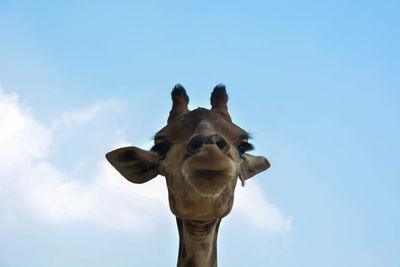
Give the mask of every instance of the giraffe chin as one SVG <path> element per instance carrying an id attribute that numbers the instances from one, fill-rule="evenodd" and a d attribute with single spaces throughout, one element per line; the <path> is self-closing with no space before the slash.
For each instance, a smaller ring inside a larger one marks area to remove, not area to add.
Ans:
<path id="1" fill-rule="evenodd" d="M 232 173 L 220 171 L 204 170 L 199 171 L 194 171 L 186 174 L 185 177 L 187 181 L 199 194 L 204 196 L 211 197 L 219 195 L 234 178 Z"/>

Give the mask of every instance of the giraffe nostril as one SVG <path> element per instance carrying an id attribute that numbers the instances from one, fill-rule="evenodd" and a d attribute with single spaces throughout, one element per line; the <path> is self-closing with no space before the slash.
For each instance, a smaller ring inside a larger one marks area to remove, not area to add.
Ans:
<path id="1" fill-rule="evenodd" d="M 216 142 L 216 146 L 217 145 L 219 149 L 223 150 L 227 144 L 225 140 L 220 140 Z"/>
<path id="2" fill-rule="evenodd" d="M 192 154 L 196 152 L 201 148 L 203 144 L 203 140 L 196 138 L 192 138 L 194 139 L 191 139 L 189 143 L 187 145 L 187 151 Z"/>
<path id="3" fill-rule="evenodd" d="M 217 135 L 208 136 L 203 134 L 199 134 L 194 136 L 189 140 L 189 141 L 186 146 L 186 149 L 189 154 L 194 154 L 200 151 L 204 145 L 214 145 L 225 154 L 229 153 L 230 146 L 224 137 Z"/>
<path id="4" fill-rule="evenodd" d="M 224 138 L 220 136 L 218 140 L 216 141 L 215 142 L 215 143 L 222 152 L 226 154 L 229 152 L 230 148 L 230 146 Z"/>

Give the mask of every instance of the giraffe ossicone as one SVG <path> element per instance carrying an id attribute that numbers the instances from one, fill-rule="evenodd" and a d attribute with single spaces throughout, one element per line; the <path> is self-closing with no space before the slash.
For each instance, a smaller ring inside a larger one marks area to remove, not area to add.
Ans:
<path id="1" fill-rule="evenodd" d="M 185 89 L 178 83 L 171 92 L 172 106 L 166 126 L 157 132 L 154 138 L 154 145 L 149 152 L 136 147 L 125 147 L 117 149 L 106 154 L 107 160 L 128 180 L 134 183 L 144 183 L 159 175 L 165 176 L 168 190 L 169 204 L 172 213 L 176 216 L 180 241 L 177 267 L 188 266 L 217 266 L 217 238 L 220 221 L 231 211 L 234 198 L 234 191 L 239 177 L 243 185 L 245 180 L 271 167 L 266 157 L 250 155 L 246 152 L 254 148 L 248 141 L 249 137 L 247 132 L 232 122 L 227 106 L 228 96 L 224 85 L 217 85 L 211 95 L 211 109 L 200 108 L 190 111 L 187 106 L 190 101 Z"/>

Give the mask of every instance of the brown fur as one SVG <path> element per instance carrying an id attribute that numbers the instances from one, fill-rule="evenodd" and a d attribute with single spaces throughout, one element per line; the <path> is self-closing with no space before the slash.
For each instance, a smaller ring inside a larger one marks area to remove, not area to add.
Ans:
<path id="1" fill-rule="evenodd" d="M 228 112 L 227 104 L 228 98 L 224 86 L 220 85 L 215 88 L 211 97 L 212 110 L 201 108 L 189 111 L 187 107 L 189 98 L 182 86 L 176 85 L 172 93 L 173 103 L 167 125 L 156 133 L 154 140 L 155 146 L 148 152 L 135 147 L 120 148 L 107 154 L 106 157 L 119 172 L 130 181 L 136 183 L 143 183 L 153 178 L 158 174 L 165 176 L 169 195 L 169 203 L 172 213 L 176 216 L 180 242 L 179 247 L 178 266 L 196 266 L 200 267 L 217 266 L 217 237 L 221 218 L 225 217 L 231 211 L 234 199 L 234 190 L 239 176 L 243 183 L 247 179 L 269 167 L 268 161 L 262 157 L 255 157 L 244 153 L 244 149 L 253 148 L 247 143 L 248 133 L 233 123 Z"/>

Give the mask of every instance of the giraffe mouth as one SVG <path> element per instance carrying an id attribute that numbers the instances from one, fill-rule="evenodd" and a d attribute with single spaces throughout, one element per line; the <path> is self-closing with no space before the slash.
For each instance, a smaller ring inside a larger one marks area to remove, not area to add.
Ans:
<path id="1" fill-rule="evenodd" d="M 204 156 L 200 157 L 194 156 L 185 162 L 183 166 L 183 170 L 188 174 L 205 175 L 215 175 L 227 173 L 232 173 L 234 168 L 233 162 L 225 157 L 214 158 L 210 157 L 206 157 Z"/>
<path id="2" fill-rule="evenodd" d="M 214 181 L 215 182 L 219 181 L 220 182 L 227 182 L 233 177 L 233 173 L 234 168 L 231 164 L 227 163 L 228 164 L 216 165 L 211 165 L 199 166 L 195 164 L 190 166 L 184 166 L 183 170 L 184 176 L 188 179 L 195 179 L 210 180 L 210 182 Z"/>
<path id="3" fill-rule="evenodd" d="M 206 170 L 197 170 L 190 172 L 192 173 L 207 174 L 215 174 L 227 172 L 223 170 L 215 170 L 209 169 L 211 170 L 204 169 Z"/>
<path id="4" fill-rule="evenodd" d="M 187 174 L 188 176 L 192 176 L 196 178 L 211 179 L 218 178 L 222 176 L 231 175 L 231 173 L 224 170 L 196 170 L 188 173 Z"/>
<path id="5" fill-rule="evenodd" d="M 236 165 L 231 159 L 219 151 L 211 147 L 191 157 L 186 160 L 182 167 L 182 172 L 187 182 L 200 194 L 209 196 L 213 195 L 217 195 L 222 192 L 225 187 L 233 181 L 235 177 Z"/>
<path id="6" fill-rule="evenodd" d="M 234 176 L 232 172 L 225 170 L 222 171 L 218 170 L 194 170 L 187 173 L 183 173 L 186 180 L 200 195 L 207 196 L 214 196 L 218 195 L 225 189 L 228 184 L 233 181 Z"/>

